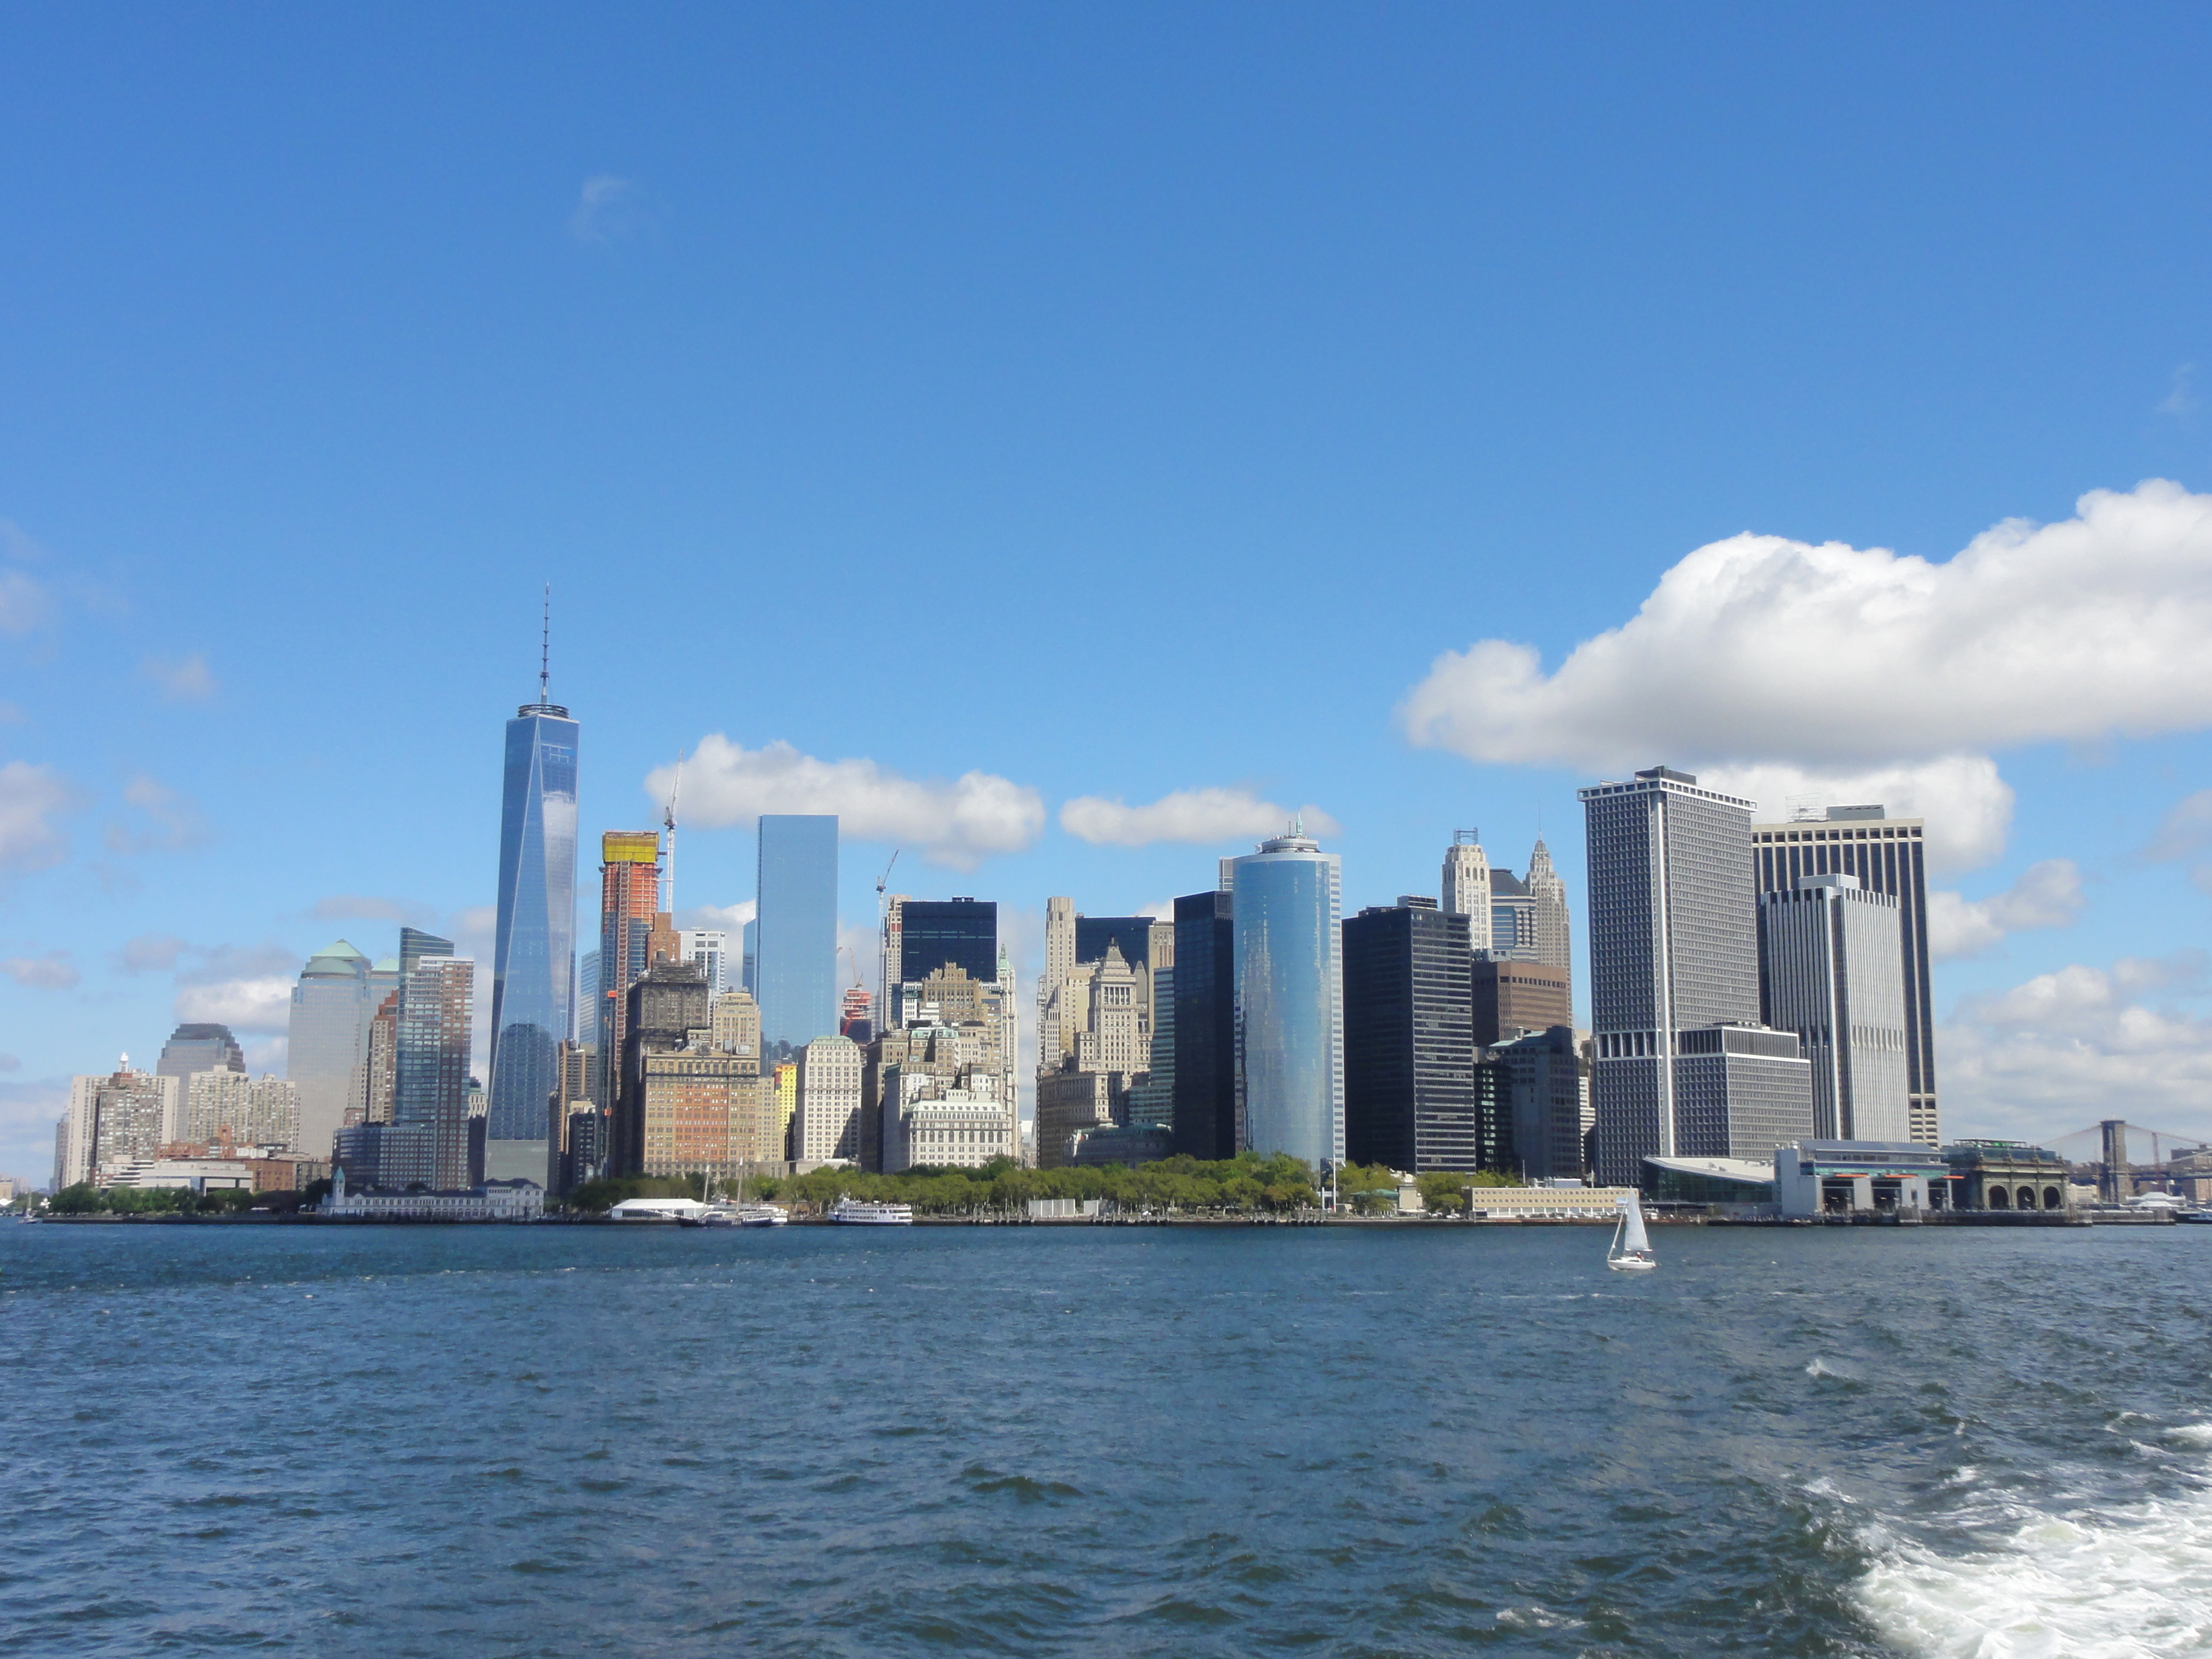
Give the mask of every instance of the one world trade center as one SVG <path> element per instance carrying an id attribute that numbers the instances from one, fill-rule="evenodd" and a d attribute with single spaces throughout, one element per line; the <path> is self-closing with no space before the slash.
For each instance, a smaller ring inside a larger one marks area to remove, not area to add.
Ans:
<path id="1" fill-rule="evenodd" d="M 570 1032 L 576 843 L 579 724 L 548 699 L 547 674 L 541 663 L 540 697 L 507 723 L 495 942 L 491 996 L 491 1055 L 484 1177 L 546 1182 L 550 1097 L 559 1083 L 558 1048 Z"/>

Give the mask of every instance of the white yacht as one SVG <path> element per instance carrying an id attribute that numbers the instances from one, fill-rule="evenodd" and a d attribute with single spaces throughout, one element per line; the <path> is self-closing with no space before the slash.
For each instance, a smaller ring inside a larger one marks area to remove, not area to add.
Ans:
<path id="1" fill-rule="evenodd" d="M 845 1194 L 828 1212 L 826 1219 L 835 1224 L 911 1225 L 914 1218 L 911 1205 L 902 1203 L 858 1201 Z"/>

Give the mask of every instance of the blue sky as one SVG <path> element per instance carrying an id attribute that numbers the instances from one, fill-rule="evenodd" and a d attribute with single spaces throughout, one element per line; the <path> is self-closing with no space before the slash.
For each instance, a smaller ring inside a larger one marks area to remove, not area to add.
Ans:
<path id="1" fill-rule="evenodd" d="M 586 830 L 649 823 L 647 775 L 714 736 L 681 857 L 684 908 L 751 897 L 750 811 L 833 797 L 874 832 L 846 843 L 844 912 L 862 927 L 893 844 L 903 890 L 997 897 L 1024 943 L 1049 892 L 1107 913 L 1203 887 L 1268 803 L 1334 820 L 1350 906 L 1428 890 L 1453 828 L 1479 824 L 1495 860 L 1521 869 L 1540 819 L 1581 903 L 1577 783 L 1663 758 L 1787 794 L 1882 787 L 1923 801 L 1953 842 L 1941 1080 L 1951 1132 L 2057 1133 L 2105 1115 L 2212 1133 L 2204 957 L 2212 693 L 2194 659 L 2212 609 L 2212 111 L 2201 95 L 2212 20 L 2198 8 L 1696 9 L 970 6 L 713 8 L 0 7 L 0 1170 L 43 1176 L 67 1075 L 152 1054 L 180 1012 L 233 1014 L 263 1060 L 280 1059 L 269 989 L 336 933 L 381 954 L 402 916 L 481 939 L 495 874 L 500 723 L 533 690 L 539 586 L 554 584 L 554 692 L 582 719 Z M 1945 563 L 2008 520 L 2052 530 Z"/>

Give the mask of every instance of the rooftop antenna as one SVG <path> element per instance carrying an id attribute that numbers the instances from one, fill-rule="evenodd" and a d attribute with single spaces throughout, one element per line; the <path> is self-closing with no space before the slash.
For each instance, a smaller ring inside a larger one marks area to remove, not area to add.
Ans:
<path id="1" fill-rule="evenodd" d="M 685 754 L 680 751 L 669 799 L 664 815 L 664 826 L 666 831 L 668 842 L 662 897 L 673 925 L 675 915 L 675 884 L 678 819 L 677 811 Z"/>
<path id="2" fill-rule="evenodd" d="M 544 585 L 541 623 L 541 643 L 540 706 L 549 704 L 550 665 L 550 581 Z"/>

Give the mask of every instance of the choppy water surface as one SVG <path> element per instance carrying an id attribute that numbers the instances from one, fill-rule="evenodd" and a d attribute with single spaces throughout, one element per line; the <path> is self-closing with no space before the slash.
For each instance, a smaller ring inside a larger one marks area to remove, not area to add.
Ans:
<path id="1" fill-rule="evenodd" d="M 749 1231 L 0 1226 L 0 1628 L 17 1652 L 134 1654 L 247 1646 L 325 1654 L 1133 1653 L 2141 1655 L 2212 1651 L 2212 1353 L 2204 1289 L 2212 1230 L 1660 1231 L 1662 1271 L 1632 1281 L 1602 1271 L 1598 1231 L 948 1229 Z"/>

